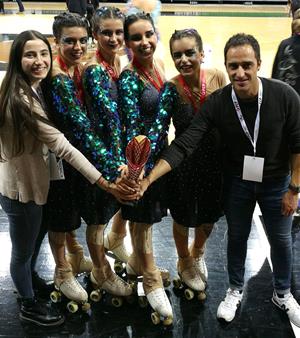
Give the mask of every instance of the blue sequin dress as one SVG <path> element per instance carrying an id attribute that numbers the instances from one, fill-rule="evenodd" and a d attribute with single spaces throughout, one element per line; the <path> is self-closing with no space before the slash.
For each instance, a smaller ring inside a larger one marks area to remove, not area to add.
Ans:
<path id="1" fill-rule="evenodd" d="M 167 199 L 168 207 L 173 218 L 176 222 L 187 227 L 196 227 L 206 223 L 213 223 L 217 221 L 222 214 L 221 207 L 221 192 L 222 178 L 221 173 L 218 143 L 218 135 L 215 129 L 207 134 L 193 154 L 182 162 L 179 167 L 172 170 L 167 176 Z M 192 105 L 183 101 L 180 96 L 175 85 L 171 82 L 167 82 L 162 90 L 159 105 L 159 115 L 160 125 L 163 125 L 162 132 L 163 135 L 172 118 L 175 129 L 175 137 L 179 136 L 186 130 L 194 116 L 194 111 Z"/>
<path id="2" fill-rule="evenodd" d="M 132 138 L 141 134 L 149 137 L 151 144 L 151 154 L 145 168 L 147 173 L 154 165 L 166 143 L 166 138 L 161 138 L 158 140 L 159 133 L 155 130 L 150 133 L 151 128 L 156 119 L 159 99 L 159 93 L 151 83 L 143 81 L 139 75 L 135 70 L 127 69 L 121 73 L 118 86 L 119 98 L 119 109 L 125 129 L 124 142 L 124 149 Z M 151 224 L 161 221 L 162 217 L 166 216 L 167 212 L 164 200 L 164 187 L 165 177 L 152 184 L 146 192 L 142 199 L 134 206 L 122 206 L 122 218 L 135 222 Z"/>
<path id="3" fill-rule="evenodd" d="M 45 206 L 44 219 L 49 230 L 62 232 L 74 230 L 81 225 L 81 216 L 88 225 L 107 223 L 117 210 L 119 208 L 114 198 L 96 186 L 92 185 L 81 175 L 73 168 L 65 162 L 63 162 L 65 180 L 51 181 L 47 205 Z M 95 123 L 95 117 L 90 118 L 85 107 L 78 99 L 75 94 L 76 90 L 73 80 L 64 74 L 58 74 L 52 78 L 51 94 L 53 99 L 52 120 L 57 127 L 63 132 L 68 140 L 86 156 L 107 179 L 114 179 L 117 174 L 118 162 L 112 169 L 111 165 L 113 156 L 107 147 L 102 138 L 98 136 L 99 129 L 96 132 Z"/>

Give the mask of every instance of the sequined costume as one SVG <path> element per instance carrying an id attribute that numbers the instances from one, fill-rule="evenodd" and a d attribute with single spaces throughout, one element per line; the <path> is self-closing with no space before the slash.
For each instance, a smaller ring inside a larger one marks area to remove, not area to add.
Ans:
<path id="1" fill-rule="evenodd" d="M 121 73 L 118 86 L 119 98 L 119 108 L 125 128 L 124 147 L 135 136 L 142 134 L 148 136 L 151 142 L 151 154 L 145 169 L 147 173 L 152 168 L 166 142 L 166 138 L 161 138 L 158 145 L 157 143 L 159 134 L 156 132 L 150 132 L 151 127 L 156 118 L 159 96 L 158 92 L 151 83 L 143 81 L 135 70 L 127 69 Z M 123 218 L 132 221 L 142 223 L 152 224 L 160 221 L 162 217 L 166 215 L 166 209 L 164 201 L 164 187 L 165 177 L 152 184 L 140 201 L 134 206 L 122 206 L 122 214 Z"/>
<path id="2" fill-rule="evenodd" d="M 103 67 L 98 64 L 92 64 L 86 68 L 82 76 L 85 97 L 85 101 L 89 118 L 98 136 L 103 142 L 106 148 L 109 152 L 109 156 L 106 156 L 104 175 L 106 179 L 113 181 L 117 178 L 119 166 L 125 163 L 122 149 L 121 124 L 118 109 L 117 99 L 118 95 L 116 82 L 111 79 L 108 73 Z M 105 223 L 116 213 L 120 206 L 116 199 L 110 193 L 102 192 L 102 196 L 98 192 L 97 199 L 97 208 L 103 210 L 102 212 L 110 216 Z M 106 210 L 110 210 L 108 213 Z"/>
<path id="3" fill-rule="evenodd" d="M 44 218 L 49 230 L 62 232 L 74 230 L 80 226 L 82 217 L 87 224 L 106 224 L 116 211 L 115 202 L 113 197 L 95 186 L 93 186 L 65 162 L 63 162 L 65 180 L 51 181 L 50 190 L 46 207 L 44 213 Z M 100 137 L 99 138 L 93 125 L 94 120 L 89 118 L 83 105 L 75 95 L 76 91 L 73 80 L 64 74 L 58 74 L 52 78 L 51 94 L 53 100 L 52 119 L 54 123 L 65 135 L 68 140 L 86 156 L 107 179 L 113 179 L 116 177 L 118 164 L 111 168 L 113 157 Z M 108 207 L 106 208 L 98 208 L 99 200 Z"/>
<path id="4" fill-rule="evenodd" d="M 217 221 L 222 214 L 220 205 L 221 191 L 221 182 L 222 182 L 219 156 L 218 141 L 218 137 L 216 129 L 208 134 L 199 145 L 195 152 L 167 175 L 167 199 L 168 207 L 173 218 L 176 222 L 187 227 L 196 227 L 206 223 L 213 223 Z M 182 98 L 175 84 L 171 82 L 167 82 L 162 90 L 160 99 L 158 120 L 160 121 L 159 126 L 163 125 L 163 134 L 172 119 L 175 129 L 175 137 L 180 136 L 189 125 L 194 115 L 194 111 L 191 103 L 185 102 Z M 212 84 L 207 82 L 207 92 L 211 92 L 220 87 L 220 85 L 211 89 Z M 159 137 L 164 137 L 164 134 Z M 201 114 L 201 111 L 197 113 Z"/>

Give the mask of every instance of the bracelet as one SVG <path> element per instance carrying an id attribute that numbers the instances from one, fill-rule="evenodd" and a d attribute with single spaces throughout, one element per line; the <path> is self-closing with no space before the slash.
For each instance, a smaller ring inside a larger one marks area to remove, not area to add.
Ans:
<path id="1" fill-rule="evenodd" d="M 100 188 L 104 190 L 104 191 L 108 191 L 109 190 L 112 183 L 113 182 L 108 181 L 102 176 L 101 176 L 98 182 L 99 182 Z"/>

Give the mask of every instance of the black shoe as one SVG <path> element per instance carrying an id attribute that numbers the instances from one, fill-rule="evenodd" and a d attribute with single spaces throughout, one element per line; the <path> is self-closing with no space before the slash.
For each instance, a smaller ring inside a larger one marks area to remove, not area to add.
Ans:
<path id="1" fill-rule="evenodd" d="M 46 302 L 37 301 L 36 299 L 24 299 L 24 297 L 21 301 L 21 305 L 19 317 L 20 317 L 21 321 L 32 323 L 41 326 L 48 327 L 52 327 L 61 325 L 65 320 L 63 315 L 62 315 L 54 309 Z"/>
<path id="2" fill-rule="evenodd" d="M 48 298 L 50 294 L 54 289 L 54 283 L 45 281 L 44 279 L 40 277 L 36 271 L 33 271 L 32 274 L 32 285 L 33 289 L 37 294 L 39 296 L 43 296 Z"/>

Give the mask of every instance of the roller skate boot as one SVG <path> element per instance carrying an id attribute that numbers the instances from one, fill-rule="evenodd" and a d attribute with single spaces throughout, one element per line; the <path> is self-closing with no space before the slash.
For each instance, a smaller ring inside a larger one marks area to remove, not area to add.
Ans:
<path id="1" fill-rule="evenodd" d="M 204 257 L 205 249 L 205 245 L 204 248 L 198 249 L 200 248 L 191 247 L 190 250 L 189 249 L 191 255 L 195 260 L 196 267 L 200 273 L 202 281 L 203 280 L 206 284 L 207 282 L 208 276 L 208 272 Z"/>
<path id="2" fill-rule="evenodd" d="M 205 284 L 201 278 L 200 272 L 198 270 L 196 266 L 195 261 L 193 257 L 190 256 L 185 258 L 179 258 L 177 263 L 177 267 L 179 278 L 174 280 L 173 283 L 175 288 L 184 290 L 185 299 L 189 300 L 193 299 L 196 292 L 198 300 L 204 300 L 206 297 L 204 290 L 205 290 Z"/>
<path id="3" fill-rule="evenodd" d="M 127 263 L 127 262 L 129 258 L 129 254 L 124 244 L 124 241 L 125 235 L 121 235 L 111 231 L 110 233 L 104 236 L 104 248 L 108 255 L 115 259 L 114 265 L 114 269 L 117 273 L 121 273 L 124 269 L 123 263 Z"/>
<path id="4" fill-rule="evenodd" d="M 142 267 L 137 262 L 136 256 L 132 255 L 131 255 L 126 265 L 126 271 L 127 277 L 129 281 L 134 282 L 138 277 L 143 275 Z M 163 282 L 164 287 L 168 287 L 171 283 L 170 278 L 170 274 L 168 270 L 160 267 L 157 267 L 161 274 L 161 275 Z"/>
<path id="5" fill-rule="evenodd" d="M 163 325 L 168 326 L 172 324 L 173 320 L 173 313 L 171 305 L 163 287 L 162 277 L 160 272 L 157 268 L 156 270 L 149 272 L 145 272 L 143 276 L 143 287 L 146 298 L 154 312 L 152 312 L 151 317 L 153 324 L 158 325 L 162 318 Z"/>
<path id="6" fill-rule="evenodd" d="M 73 275 L 71 267 L 64 269 L 55 269 L 54 280 L 55 291 L 51 292 L 50 299 L 55 303 L 59 303 L 62 299 L 62 295 L 66 297 L 69 301 L 67 304 L 67 308 L 69 312 L 74 313 L 78 311 L 80 305 L 83 311 L 87 311 L 90 309 L 90 305 L 88 302 L 88 294 Z"/>
<path id="7" fill-rule="evenodd" d="M 202 280 L 203 280 L 203 282 L 207 283 L 208 276 L 208 272 L 204 257 L 204 254 L 203 254 L 199 256 L 194 258 L 195 260 L 195 265 L 199 272 Z"/>
<path id="8" fill-rule="evenodd" d="M 83 251 L 81 250 L 80 250 L 73 254 L 71 253 L 66 253 L 66 259 L 71 266 L 72 268 L 73 274 L 76 275 L 83 273 L 89 273 L 92 271 L 93 265 L 92 261 L 89 257 L 85 256 Z"/>
<path id="9" fill-rule="evenodd" d="M 90 279 L 94 289 L 90 295 L 91 300 L 95 302 L 99 302 L 102 297 L 104 293 L 111 295 L 111 304 L 115 307 L 120 307 L 123 303 L 123 298 L 131 296 L 132 292 L 132 287 L 121 278 L 112 271 L 108 262 L 107 262 L 103 268 L 93 268 L 93 269 L 90 275 Z"/>

